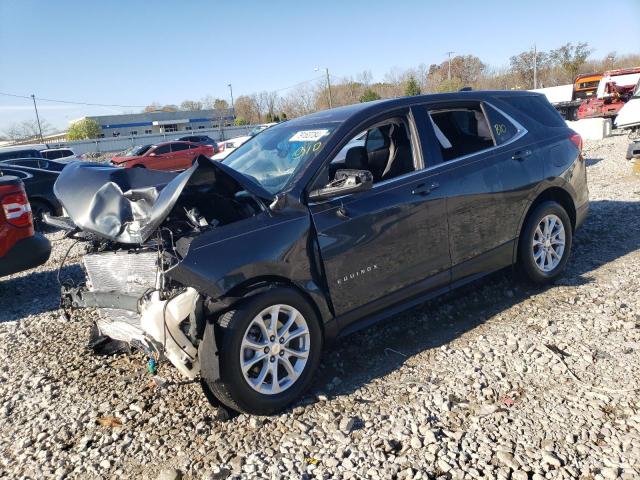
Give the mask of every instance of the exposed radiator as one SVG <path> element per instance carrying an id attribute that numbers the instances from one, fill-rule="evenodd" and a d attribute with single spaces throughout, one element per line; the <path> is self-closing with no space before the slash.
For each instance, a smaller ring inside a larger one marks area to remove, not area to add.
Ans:
<path id="1" fill-rule="evenodd" d="M 124 251 L 108 252 L 85 255 L 83 260 L 87 276 L 87 286 L 90 291 L 112 291 L 124 293 L 141 293 L 150 288 L 154 288 L 156 283 L 157 265 L 158 256 L 156 252 L 131 253 Z"/>

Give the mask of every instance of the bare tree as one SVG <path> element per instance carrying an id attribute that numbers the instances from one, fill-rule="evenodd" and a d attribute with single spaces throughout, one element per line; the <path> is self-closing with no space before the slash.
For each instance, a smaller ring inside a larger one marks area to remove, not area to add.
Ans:
<path id="1" fill-rule="evenodd" d="M 213 101 L 213 109 L 221 110 L 225 110 L 229 108 L 229 105 L 227 101 L 223 99 L 217 98 Z"/>
<path id="2" fill-rule="evenodd" d="M 146 106 L 143 110 L 144 113 L 147 113 L 161 110 L 162 109 L 162 105 L 158 102 L 155 101 L 151 103 L 152 104 Z"/>
<path id="3" fill-rule="evenodd" d="M 203 109 L 203 104 L 201 101 L 185 100 L 181 103 L 180 108 L 180 110 L 187 111 L 198 111 Z"/>
<path id="4" fill-rule="evenodd" d="M 212 95 L 207 95 L 200 100 L 203 109 L 211 110 L 214 109 L 225 109 L 229 108 L 228 102 L 226 100 L 216 97 L 210 96 Z"/>
<path id="5" fill-rule="evenodd" d="M 307 85 L 302 85 L 297 88 L 286 95 L 280 102 L 281 110 L 286 114 L 287 118 L 293 118 L 311 113 L 316 110 L 316 91 L 314 88 Z"/>
<path id="6" fill-rule="evenodd" d="M 521 88 L 533 88 L 534 78 L 534 62 L 535 62 L 539 77 L 549 68 L 549 55 L 544 52 L 535 52 L 533 48 L 514 56 L 510 57 L 510 65 L 512 71 L 522 83 L 514 86 Z"/>
<path id="7" fill-rule="evenodd" d="M 160 111 L 170 112 L 179 111 L 179 106 L 171 104 L 163 105 L 157 102 L 153 102 L 153 103 L 145 107 L 143 110 L 144 113 L 148 113 Z"/>
<path id="8" fill-rule="evenodd" d="M 477 56 L 471 55 L 462 55 L 460 56 L 456 56 L 451 59 L 451 69 L 452 77 L 458 78 L 465 86 L 470 86 L 476 83 L 483 72 L 488 67 Z"/>
<path id="9" fill-rule="evenodd" d="M 40 129 L 37 120 L 27 120 L 11 125 L 3 134 L 10 140 L 15 141 L 39 138 L 41 129 L 43 135 L 46 135 L 52 131 L 52 128 L 46 120 L 42 119 L 40 121 Z"/>
<path id="10" fill-rule="evenodd" d="M 266 117 L 268 121 L 272 121 L 276 115 L 276 111 L 279 99 L 278 93 L 274 92 L 262 91 L 257 95 L 256 102 L 259 107 L 261 117 Z"/>
<path id="11" fill-rule="evenodd" d="M 258 123 L 260 120 L 260 110 L 256 100 L 256 95 L 241 95 L 234 101 L 235 113 L 236 117 L 244 120 L 250 123 Z"/>
<path id="12" fill-rule="evenodd" d="M 371 71 L 366 70 L 359 73 L 356 77 L 356 81 L 360 83 L 365 87 L 369 87 L 372 82 L 372 78 L 373 79 Z"/>

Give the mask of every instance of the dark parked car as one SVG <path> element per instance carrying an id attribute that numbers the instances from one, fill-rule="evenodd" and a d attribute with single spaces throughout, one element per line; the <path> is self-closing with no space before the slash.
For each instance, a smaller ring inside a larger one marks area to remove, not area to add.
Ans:
<path id="1" fill-rule="evenodd" d="M 189 135 L 178 138 L 178 141 L 185 141 L 203 145 L 208 145 L 214 147 L 214 153 L 217 153 L 217 142 L 213 139 L 206 135 Z"/>
<path id="2" fill-rule="evenodd" d="M 22 149 L 13 149 L 4 151 L 0 151 L 0 161 L 23 158 L 43 158 L 43 157 L 39 149 L 33 148 L 26 148 Z"/>
<path id="3" fill-rule="evenodd" d="M 0 161 L 0 167 L 10 165 L 42 169 L 60 172 L 67 164 L 75 160 L 69 160 L 65 158 L 57 160 L 48 160 L 44 158 L 19 158 Z"/>
<path id="4" fill-rule="evenodd" d="M 72 164 L 62 172 L 54 190 L 70 216 L 58 222 L 74 230 L 73 236 L 94 241 L 83 261 L 89 281 L 86 286 L 63 289 L 63 304 L 69 308 L 98 307 L 103 314 L 99 328 L 106 336 L 124 332 L 164 351 L 171 362 L 189 378 L 200 376 L 204 388 L 233 409 L 260 414 L 276 412 L 300 396 L 310 384 L 324 346 L 332 340 L 502 268 L 515 265 L 525 279 L 537 283 L 551 282 L 561 274 L 569 258 L 574 232 L 582 223 L 588 210 L 588 190 L 581 138 L 571 130 L 543 96 L 528 92 L 467 92 L 369 102 L 320 112 L 271 127 L 248 141 L 221 163 L 200 156 L 191 168 L 180 174 L 113 169 L 82 163 Z M 353 146 L 343 155 L 339 152 L 352 141 Z"/>
<path id="5" fill-rule="evenodd" d="M 54 193 L 53 186 L 60 173 L 67 163 L 39 158 L 25 158 L 0 162 L 0 175 L 11 175 L 21 179 L 29 199 L 34 223 L 36 230 L 41 230 L 44 225 L 42 222 L 44 214 L 59 215 L 63 212 L 61 205 Z"/>
<path id="6" fill-rule="evenodd" d="M 0 277 L 8 275 L 32 268 L 42 264 L 48 260 L 51 250 L 50 242 L 43 236 L 34 232 L 30 205 L 21 180 L 16 177 L 0 173 Z"/>

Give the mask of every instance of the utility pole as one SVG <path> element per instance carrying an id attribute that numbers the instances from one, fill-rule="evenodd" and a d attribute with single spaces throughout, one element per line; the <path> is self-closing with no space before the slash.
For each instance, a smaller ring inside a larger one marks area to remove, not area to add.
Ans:
<path id="1" fill-rule="evenodd" d="M 448 80 L 450 83 L 451 79 L 451 55 L 456 52 L 450 51 L 445 53 L 448 55 Z"/>
<path id="2" fill-rule="evenodd" d="M 325 67 L 326 79 L 328 91 L 328 96 L 329 108 L 332 108 L 332 96 L 330 80 L 330 76 L 329 72 L 328 67 Z M 319 67 L 315 67 L 313 71 L 319 71 Z"/>
<path id="3" fill-rule="evenodd" d="M 39 131 L 40 139 L 41 143 L 43 141 L 43 137 L 38 112 L 36 103 L 35 96 L 33 93 L 31 96 L 33 101 L 35 112 L 37 120 L 38 127 Z"/>
<path id="4" fill-rule="evenodd" d="M 328 68 L 325 68 L 326 73 L 326 77 L 328 89 L 329 108 L 331 109 L 332 107 L 332 94 L 331 90 L 330 77 L 329 73 Z"/>
<path id="5" fill-rule="evenodd" d="M 533 61 L 534 59 L 533 72 L 533 88 L 536 89 L 537 87 L 537 47 L 535 43 L 534 44 L 534 56 Z"/>

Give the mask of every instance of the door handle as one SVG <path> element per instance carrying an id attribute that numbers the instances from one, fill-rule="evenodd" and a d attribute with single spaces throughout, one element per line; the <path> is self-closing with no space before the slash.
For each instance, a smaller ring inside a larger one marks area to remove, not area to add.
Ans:
<path id="1" fill-rule="evenodd" d="M 346 209 L 342 204 L 336 211 L 336 215 L 341 218 L 347 220 L 351 218 L 348 214 L 348 213 Z"/>
<path id="2" fill-rule="evenodd" d="M 433 190 L 438 188 L 440 183 L 434 182 L 429 185 L 425 183 L 418 184 L 412 191 L 412 195 L 417 195 L 424 196 L 429 195 L 432 191 Z"/>
<path id="3" fill-rule="evenodd" d="M 512 160 L 518 161 L 522 161 L 523 160 L 531 155 L 532 155 L 532 151 L 528 149 L 526 150 L 518 151 L 513 154 L 512 156 Z"/>

